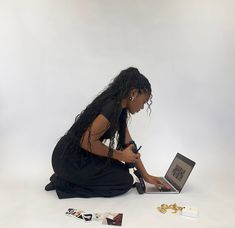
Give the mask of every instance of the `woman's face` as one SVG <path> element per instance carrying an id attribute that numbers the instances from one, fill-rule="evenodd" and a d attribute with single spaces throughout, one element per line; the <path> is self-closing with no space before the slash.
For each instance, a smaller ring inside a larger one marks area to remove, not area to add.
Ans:
<path id="1" fill-rule="evenodd" d="M 136 91 L 135 91 L 131 94 L 130 98 L 127 103 L 127 108 L 131 114 L 134 114 L 138 112 L 142 109 L 144 108 L 144 104 L 147 103 L 150 97 L 150 94 L 148 93 L 139 93 Z"/>

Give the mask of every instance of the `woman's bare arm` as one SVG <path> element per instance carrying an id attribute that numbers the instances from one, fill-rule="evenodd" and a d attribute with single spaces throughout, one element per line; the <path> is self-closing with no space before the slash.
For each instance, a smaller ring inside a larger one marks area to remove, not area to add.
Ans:
<path id="1" fill-rule="evenodd" d="M 139 158 L 135 163 L 136 168 L 138 169 L 141 174 L 143 178 L 145 178 L 149 175 L 148 174 L 142 162 L 141 158 Z M 128 128 L 126 128 L 125 141 L 126 144 L 133 140 L 129 132 Z"/>
<path id="2" fill-rule="evenodd" d="M 159 184 L 163 186 L 167 189 L 170 189 L 170 186 L 162 182 L 158 177 L 150 175 L 146 170 L 143 163 L 142 164 L 142 160 L 140 158 L 136 160 L 135 165 L 139 172 L 146 182 L 156 185 L 160 185 Z M 132 141 L 132 139 L 129 132 L 128 128 L 126 128 L 126 135 L 125 142 L 127 143 L 131 141 Z"/>
<path id="3" fill-rule="evenodd" d="M 92 123 L 90 127 L 85 131 L 83 136 L 80 142 L 81 147 L 86 150 L 94 154 L 101 156 L 107 157 L 109 149 L 105 144 L 100 141 L 100 137 L 107 131 L 110 126 L 110 122 L 108 120 L 104 115 L 101 114 L 100 113 Z M 129 147 L 124 150 L 126 151 L 113 150 L 113 154 L 112 158 L 115 159 L 122 161 L 129 162 L 136 162 L 139 158 L 139 154 L 135 154 L 131 151 L 131 147 Z"/>

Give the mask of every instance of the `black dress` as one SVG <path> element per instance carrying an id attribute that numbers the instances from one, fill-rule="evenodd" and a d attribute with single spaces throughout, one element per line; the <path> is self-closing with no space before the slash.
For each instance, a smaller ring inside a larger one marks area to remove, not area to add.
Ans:
<path id="1" fill-rule="evenodd" d="M 45 188 L 46 191 L 55 189 L 57 194 L 60 199 L 64 198 L 81 197 L 112 197 L 126 193 L 133 185 L 133 178 L 125 164 L 117 160 L 111 159 L 93 154 L 81 148 L 76 137 L 67 133 L 66 135 L 61 138 L 55 147 L 52 156 L 52 165 L 54 173 L 50 178 L 50 183 Z M 100 113 L 106 117 L 110 121 L 113 111 L 118 107 L 120 115 L 124 109 L 119 105 L 113 101 L 105 105 L 102 109 Z M 100 139 L 102 141 L 106 139 L 110 139 L 114 133 L 112 123 L 110 127 L 103 135 Z"/>

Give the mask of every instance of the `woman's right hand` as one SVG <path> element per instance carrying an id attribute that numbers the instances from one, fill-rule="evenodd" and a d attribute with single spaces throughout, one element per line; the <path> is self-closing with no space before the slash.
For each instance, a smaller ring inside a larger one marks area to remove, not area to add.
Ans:
<path id="1" fill-rule="evenodd" d="M 127 163 L 135 163 L 140 157 L 140 153 L 137 153 L 137 154 L 132 151 L 132 147 L 133 145 L 131 144 L 121 152 L 122 154 L 122 161 L 126 162 Z"/>

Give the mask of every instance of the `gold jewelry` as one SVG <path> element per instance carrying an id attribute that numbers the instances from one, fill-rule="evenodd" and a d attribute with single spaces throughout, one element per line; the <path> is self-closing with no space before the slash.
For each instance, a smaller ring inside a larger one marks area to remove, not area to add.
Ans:
<path id="1" fill-rule="evenodd" d="M 163 204 L 159 207 L 157 207 L 158 211 L 164 214 L 170 209 L 170 210 L 174 210 L 173 211 L 172 213 L 176 213 L 183 210 L 185 207 L 178 206 L 175 202 L 175 204 L 169 204 L 171 205 Z"/>

